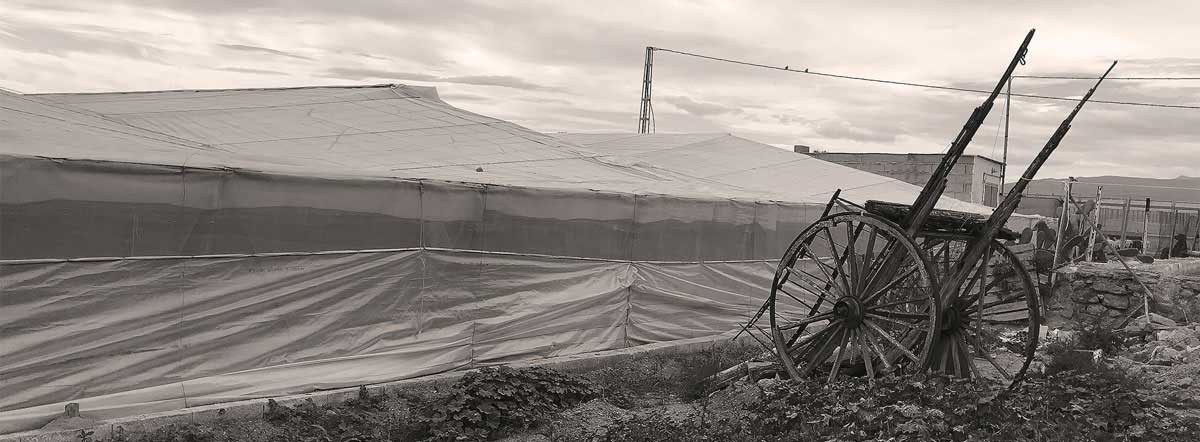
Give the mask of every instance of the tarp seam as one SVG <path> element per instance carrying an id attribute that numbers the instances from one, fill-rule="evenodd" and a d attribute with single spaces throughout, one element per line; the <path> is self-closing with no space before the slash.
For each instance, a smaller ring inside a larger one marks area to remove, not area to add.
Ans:
<path id="1" fill-rule="evenodd" d="M 251 258 L 266 257 L 338 255 L 385 253 L 420 251 L 439 251 L 501 256 L 509 256 L 619 263 L 674 264 L 775 262 L 777 258 L 733 260 L 714 260 L 700 259 L 692 261 L 684 260 L 644 260 L 586 257 L 530 253 L 435 247 L 412 247 L 408 248 L 376 249 L 301 252 L 279 252 L 240 254 L 227 254 L 172 256 L 99 257 L 71 258 L 52 258 L 0 260 L 0 265 L 15 265 L 84 262 L 146 261 L 153 260 L 206 259 Z"/>

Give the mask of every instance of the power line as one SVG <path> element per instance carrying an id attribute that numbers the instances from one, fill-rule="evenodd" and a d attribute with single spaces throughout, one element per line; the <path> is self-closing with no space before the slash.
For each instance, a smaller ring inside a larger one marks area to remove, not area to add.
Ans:
<path id="1" fill-rule="evenodd" d="M 1104 77 L 1105 82 L 1111 79 L 1147 80 L 1189 80 L 1200 79 L 1200 77 Z M 1093 80 L 1100 79 L 1100 77 L 1084 77 L 1062 76 L 1016 76 L 1014 74 L 1013 78 L 1029 78 L 1052 79 L 1089 79 Z"/>
<path id="2" fill-rule="evenodd" d="M 781 67 L 705 55 L 670 49 L 654 47 L 654 50 L 722 62 L 809 75 L 877 83 L 930 89 L 987 94 L 992 91 L 967 88 L 891 80 L 847 75 L 815 71 L 809 69 L 799 70 L 792 69 L 788 66 Z M 1097 100 L 1093 99 L 1089 101 L 1095 103 L 1148 107 L 1186 109 L 1200 109 L 1198 105 L 1181 105 L 1154 103 Z M 1079 102 L 1078 98 L 1073 98 L 1031 94 L 1014 94 L 1010 96 L 1035 99 Z"/>

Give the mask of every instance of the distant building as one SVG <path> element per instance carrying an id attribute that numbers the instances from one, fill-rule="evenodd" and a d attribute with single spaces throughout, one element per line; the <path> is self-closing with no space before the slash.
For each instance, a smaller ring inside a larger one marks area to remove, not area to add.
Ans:
<path id="1" fill-rule="evenodd" d="M 808 146 L 796 145 L 794 151 L 812 156 L 816 158 L 876 174 L 891 177 L 919 186 L 924 186 L 932 173 L 938 166 L 943 156 L 942 154 L 911 154 L 846 152 L 826 152 L 812 151 Z M 1002 163 L 980 155 L 963 155 L 957 163 L 949 177 L 944 195 L 968 202 L 994 207 L 998 204 L 1001 185 L 1001 173 Z"/>

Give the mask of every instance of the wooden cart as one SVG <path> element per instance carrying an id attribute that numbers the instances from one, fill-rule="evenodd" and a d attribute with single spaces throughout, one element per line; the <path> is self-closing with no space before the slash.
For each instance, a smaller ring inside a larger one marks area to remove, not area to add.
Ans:
<path id="1" fill-rule="evenodd" d="M 744 330 L 764 333 L 784 371 L 795 380 L 819 375 L 830 382 L 847 375 L 875 376 L 898 370 L 940 372 L 962 377 L 977 377 L 989 370 L 1016 386 L 1025 375 L 1037 346 L 1040 321 L 1038 290 L 1023 262 L 1002 242 L 1016 237 L 1003 226 L 1013 213 L 1025 187 L 1069 130 L 1071 122 L 1094 92 L 1099 82 L 1084 96 L 990 216 L 933 209 L 945 187 L 948 175 L 1025 53 L 1033 34 L 1031 30 L 989 99 L 974 112 L 914 203 L 910 205 L 870 201 L 861 206 L 834 194 L 821 217 L 796 237 L 779 262 L 768 298 Z M 770 322 L 769 332 L 757 323 L 765 318 Z"/>

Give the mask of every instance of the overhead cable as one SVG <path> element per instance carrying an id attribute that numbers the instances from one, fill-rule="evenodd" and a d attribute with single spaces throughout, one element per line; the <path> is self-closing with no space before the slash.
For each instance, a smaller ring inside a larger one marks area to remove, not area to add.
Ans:
<path id="1" fill-rule="evenodd" d="M 815 71 L 808 69 L 790 69 L 790 64 L 782 67 L 698 54 L 684 51 L 655 47 L 654 50 L 722 62 L 809 75 L 877 83 L 930 89 L 987 94 L 992 91 L 941 85 L 873 78 Z M 1096 100 L 1088 100 L 1094 103 L 1148 107 L 1184 109 L 1200 109 L 1200 105 L 1184 105 L 1121 101 Z M 1078 102 L 1079 98 L 1074 98 L 1032 94 L 1019 94 L 1015 93 L 1010 96 L 1034 99 Z"/>
<path id="2" fill-rule="evenodd" d="M 1098 80 L 1100 77 L 1076 76 L 1033 75 L 1013 75 L 1013 78 L 1042 79 L 1069 80 Z M 1146 81 L 1169 80 L 1200 80 L 1200 77 L 1169 77 L 1161 76 L 1159 77 L 1106 77 L 1105 80 L 1125 80 Z"/>

